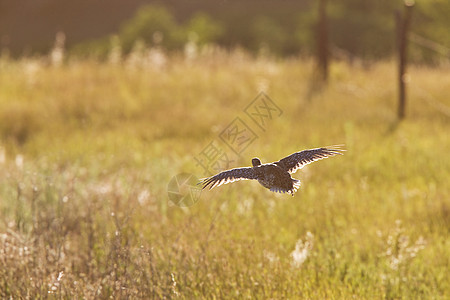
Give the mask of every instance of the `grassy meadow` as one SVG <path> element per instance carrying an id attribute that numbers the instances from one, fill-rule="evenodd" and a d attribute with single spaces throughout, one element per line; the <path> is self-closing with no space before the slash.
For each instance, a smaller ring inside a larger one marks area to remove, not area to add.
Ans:
<path id="1" fill-rule="evenodd" d="M 0 59 L 0 297 L 19 299 L 93 298 L 268 299 L 444 299 L 450 295 L 450 111 L 450 73 L 447 67 L 410 66 L 409 71 L 407 118 L 400 123 L 396 121 L 396 63 L 392 61 L 364 65 L 336 62 L 331 65 L 329 84 L 317 84 L 313 62 L 308 59 L 281 60 L 264 56 L 255 58 L 237 50 L 229 53 L 217 50 L 195 56 L 152 52 L 150 56 L 131 55 L 123 60 L 112 56 L 109 62 L 70 59 L 62 65 L 49 58 Z M 256 155 L 264 162 L 274 161 L 299 150 L 338 144 L 346 144 L 346 155 L 315 162 L 292 176 L 303 182 L 295 197 L 272 193 L 255 182 L 241 181 L 203 192 L 198 202 L 189 208 L 176 207 L 168 199 L 167 186 L 172 177 L 183 172 L 195 174 L 199 178 L 209 175 L 194 160 L 212 140 L 227 153 L 231 153 L 218 136 L 237 117 L 241 118 L 258 136 L 229 167 L 248 166 Z M 274 117 L 263 130 L 253 123 L 243 111 L 263 90 L 282 111 L 281 116 Z"/>

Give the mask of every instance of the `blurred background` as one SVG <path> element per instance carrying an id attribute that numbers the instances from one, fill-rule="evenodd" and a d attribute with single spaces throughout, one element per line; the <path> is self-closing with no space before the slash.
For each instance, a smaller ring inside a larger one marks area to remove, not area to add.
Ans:
<path id="1" fill-rule="evenodd" d="M 263 0 L 219 0 L 215 1 L 195 0 L 189 1 L 179 0 L 157 1 L 132 0 L 128 1 L 114 0 L 109 1 L 97 0 L 64 1 L 52 0 L 20 1 L 2 1 L 0 3 L 0 46 L 3 53 L 7 52 L 14 57 L 47 53 L 52 48 L 58 31 L 64 33 L 66 46 L 70 53 L 105 56 L 112 45 L 111 37 L 116 37 L 122 46 L 124 53 L 128 53 L 138 42 L 148 45 L 157 43 L 169 50 L 181 50 L 189 40 L 199 44 L 212 43 L 228 48 L 241 47 L 253 53 L 268 51 L 279 56 L 312 55 L 316 49 L 318 9 L 321 2 L 325 2 L 331 53 L 341 58 L 383 59 L 393 57 L 396 37 L 395 10 L 403 10 L 403 1 L 363 1 L 347 0 L 337 1 L 287 0 L 283 1 Z M 411 26 L 413 46 L 410 50 L 410 56 L 414 61 L 424 63 L 436 63 L 449 58 L 450 37 L 448 33 L 450 8 L 448 1 L 432 0 L 422 0 L 415 5 Z M 154 32 L 159 32 L 161 36 L 154 38 Z"/>

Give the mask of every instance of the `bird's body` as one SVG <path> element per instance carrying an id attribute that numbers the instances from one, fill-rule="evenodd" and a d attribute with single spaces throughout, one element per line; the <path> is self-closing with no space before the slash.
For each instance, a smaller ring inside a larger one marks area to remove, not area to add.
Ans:
<path id="1" fill-rule="evenodd" d="M 292 179 L 289 173 L 281 168 L 277 164 L 270 163 L 254 167 L 258 182 L 264 187 L 276 192 L 294 192 L 298 188 L 297 184 L 298 180 Z"/>
<path id="2" fill-rule="evenodd" d="M 214 176 L 207 178 L 202 181 L 203 189 L 207 187 L 211 189 L 217 186 L 239 180 L 253 179 L 257 180 L 263 186 L 274 192 L 287 193 L 294 195 L 300 185 L 300 181 L 292 178 L 290 174 L 295 172 L 299 169 L 312 162 L 325 158 L 340 154 L 344 151 L 337 145 L 332 148 L 320 148 L 301 151 L 288 156 L 276 162 L 264 164 L 257 158 L 252 158 L 252 167 L 240 168 L 233 169 L 222 172 Z"/>

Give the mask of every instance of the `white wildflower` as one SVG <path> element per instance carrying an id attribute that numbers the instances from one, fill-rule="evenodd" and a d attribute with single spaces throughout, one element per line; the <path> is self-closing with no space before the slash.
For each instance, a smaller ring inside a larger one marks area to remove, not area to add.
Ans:
<path id="1" fill-rule="evenodd" d="M 144 190 L 140 192 L 138 196 L 138 200 L 139 204 L 143 206 L 148 202 L 150 195 L 149 191 L 148 190 Z"/>
<path id="2" fill-rule="evenodd" d="M 122 48 L 119 37 L 117 36 L 113 36 L 111 39 L 111 48 L 108 59 L 109 63 L 114 64 L 112 65 L 117 65 L 121 62 L 122 56 Z"/>
<path id="3" fill-rule="evenodd" d="M 23 155 L 18 154 L 17 156 L 16 154 L 15 163 L 17 167 L 17 168 L 22 169 L 23 167 L 24 159 Z"/>
<path id="4" fill-rule="evenodd" d="M 266 259 L 271 263 L 277 262 L 279 261 L 279 257 L 274 253 L 269 251 L 264 250 L 263 254 Z"/>
<path id="5" fill-rule="evenodd" d="M 148 50 L 147 55 L 148 67 L 151 69 L 160 70 L 164 68 L 167 63 L 167 58 L 165 53 L 161 49 L 157 47 L 153 47 Z"/>
<path id="6" fill-rule="evenodd" d="M 52 65 L 58 67 L 63 64 L 64 56 L 64 49 L 66 37 L 64 33 L 59 31 L 56 35 L 55 43 L 53 48 L 50 54 L 50 60 Z"/>
<path id="7" fill-rule="evenodd" d="M 304 242 L 301 238 L 297 241 L 295 249 L 290 255 L 292 259 L 291 265 L 294 267 L 299 268 L 305 261 L 309 255 L 313 247 L 314 236 L 311 232 L 307 232 Z"/>
<path id="8" fill-rule="evenodd" d="M 254 200 L 253 198 L 246 198 L 245 200 L 238 202 L 237 207 L 237 211 L 239 215 L 245 215 L 252 211 Z"/>
<path id="9" fill-rule="evenodd" d="M 407 264 L 409 262 L 416 257 L 418 252 L 424 249 L 426 245 L 426 241 L 421 235 L 416 242 L 412 243 L 409 236 L 405 235 L 404 230 L 402 224 L 400 220 L 396 220 L 396 226 L 392 234 L 389 234 L 386 241 L 387 247 L 383 254 L 381 256 L 387 257 L 387 263 L 392 270 L 398 270 L 400 266 Z"/>
<path id="10" fill-rule="evenodd" d="M 190 32 L 188 37 L 188 41 L 185 45 L 184 50 L 185 59 L 188 61 L 190 61 L 196 58 L 198 54 L 198 47 L 197 43 L 198 39 L 198 35 L 194 32 Z"/>
<path id="11" fill-rule="evenodd" d="M 6 152 L 4 148 L 0 147 L 0 164 L 4 164 L 6 161 Z"/>

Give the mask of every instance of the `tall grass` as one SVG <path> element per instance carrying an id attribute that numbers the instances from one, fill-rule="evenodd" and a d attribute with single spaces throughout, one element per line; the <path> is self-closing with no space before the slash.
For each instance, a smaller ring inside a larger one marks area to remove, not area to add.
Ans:
<path id="1" fill-rule="evenodd" d="M 63 64 L 55 64 L 43 58 L 0 61 L 0 296 L 18 298 L 313 298 L 444 299 L 450 292 L 448 277 L 449 261 L 450 196 L 449 117 L 446 109 L 449 105 L 450 75 L 445 68 L 411 67 L 407 119 L 401 123 L 396 122 L 395 63 L 382 62 L 366 67 L 338 63 L 332 64 L 329 86 L 315 85 L 313 62 L 302 59 L 279 60 L 268 57 L 253 58 L 238 50 L 228 53 L 215 49 L 187 58 L 183 55 L 147 52 L 114 62 L 70 59 Z M 271 193 L 254 182 L 239 182 L 202 193 L 199 202 L 189 208 L 176 207 L 167 200 L 167 184 L 174 175 L 185 171 L 201 177 L 207 175 L 193 160 L 211 141 L 216 141 L 228 152 L 217 135 L 237 117 L 241 117 L 259 136 L 231 166 L 248 165 L 255 155 L 267 163 L 304 148 L 346 143 L 346 155 L 317 162 L 294 175 L 302 180 L 302 186 L 294 198 Z M 262 89 L 284 111 L 281 116 L 270 121 L 264 131 L 255 126 L 243 111 Z"/>

